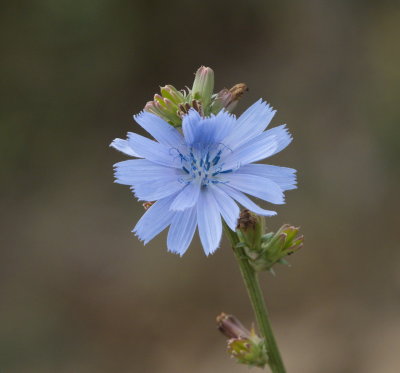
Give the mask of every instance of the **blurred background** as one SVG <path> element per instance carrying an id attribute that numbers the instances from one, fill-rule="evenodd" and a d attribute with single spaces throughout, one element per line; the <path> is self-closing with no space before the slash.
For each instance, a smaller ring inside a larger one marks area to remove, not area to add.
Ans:
<path id="1" fill-rule="evenodd" d="M 58 372 L 158 372 L 169 373 L 248 372 L 227 356 L 224 337 L 216 331 L 215 318 L 221 311 L 234 314 L 250 327 L 253 317 L 237 266 L 226 240 L 213 256 L 205 258 L 197 239 L 183 259 L 165 251 L 165 233 L 144 247 L 130 231 L 144 210 L 127 187 L 113 184 L 112 165 L 126 157 L 107 146 L 115 138 L 137 129 L 131 115 L 139 112 L 161 85 L 190 86 L 199 65 L 211 66 L 216 74 L 216 90 L 244 81 L 251 89 L 238 106 L 238 114 L 261 96 L 279 110 L 271 125 L 287 123 L 295 139 L 287 150 L 268 162 L 299 169 L 299 189 L 287 193 L 287 205 L 278 206 L 278 216 L 268 219 L 268 227 L 274 230 L 286 222 L 301 226 L 306 238 L 304 249 L 289 259 L 293 267 L 277 267 L 277 277 L 263 276 L 262 280 L 277 337 L 289 372 L 306 373 L 399 373 L 400 366 L 400 256 L 398 234 L 399 219 L 400 71 L 400 3 L 391 1 L 213 1 L 191 2 L 185 1 L 38 0 L 2 3 L 0 15 L 1 65 L 0 156 L 1 193 L 0 228 L 0 373 Z"/>

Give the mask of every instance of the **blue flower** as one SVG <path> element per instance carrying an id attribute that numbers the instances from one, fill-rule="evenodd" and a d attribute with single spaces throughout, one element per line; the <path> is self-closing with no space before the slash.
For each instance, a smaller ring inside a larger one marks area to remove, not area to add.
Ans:
<path id="1" fill-rule="evenodd" d="M 154 114 L 143 112 L 134 117 L 137 123 L 145 129 L 156 141 L 147 138 L 134 133 L 128 133 L 128 139 L 115 139 L 110 145 L 130 156 L 140 158 L 123 161 L 115 164 L 115 175 L 117 183 L 129 185 L 138 199 L 145 201 L 156 201 L 146 212 L 138 222 L 133 231 L 145 244 L 169 226 L 167 245 L 169 251 L 183 255 L 189 246 L 197 227 L 203 248 L 207 256 L 218 248 L 222 233 L 222 218 L 231 229 L 235 230 L 239 213 L 238 203 L 257 214 L 268 216 L 276 215 L 275 211 L 265 210 L 254 203 L 246 194 L 274 204 L 284 204 L 284 190 L 294 189 L 296 184 L 295 169 L 254 163 L 278 153 L 288 145 L 292 139 L 284 124 L 265 131 L 276 111 L 260 99 L 237 118 L 233 115 L 223 111 L 214 116 L 203 118 L 193 109 L 183 118 L 182 133 Z"/>

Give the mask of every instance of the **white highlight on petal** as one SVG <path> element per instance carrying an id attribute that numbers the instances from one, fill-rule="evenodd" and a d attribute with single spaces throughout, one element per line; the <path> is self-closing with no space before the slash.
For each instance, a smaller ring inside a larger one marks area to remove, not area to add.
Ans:
<path id="1" fill-rule="evenodd" d="M 130 146 L 128 141 L 123 139 L 117 138 L 111 142 L 110 147 L 112 147 L 121 152 L 130 156 L 136 157 L 140 157 Z"/>

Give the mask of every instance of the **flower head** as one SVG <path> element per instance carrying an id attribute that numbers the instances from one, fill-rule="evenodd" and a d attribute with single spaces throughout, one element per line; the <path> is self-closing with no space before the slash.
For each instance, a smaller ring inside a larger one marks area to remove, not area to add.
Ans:
<path id="1" fill-rule="evenodd" d="M 246 194 L 274 204 L 284 204 L 284 190 L 295 189 L 295 169 L 254 163 L 278 153 L 290 143 L 292 138 L 284 125 L 265 131 L 276 111 L 260 99 L 237 118 L 224 110 L 215 115 L 203 118 L 197 111 L 192 109 L 182 119 L 182 133 L 161 118 L 149 112 L 143 112 L 135 117 L 136 122 L 146 130 L 156 141 L 147 138 L 131 132 L 126 140 L 116 139 L 110 145 L 130 156 L 141 158 L 120 162 L 115 165 L 115 175 L 117 183 L 129 185 L 138 199 L 147 202 L 156 201 L 145 213 L 132 231 L 146 244 L 169 225 L 167 244 L 169 251 L 183 255 L 187 249 L 197 228 L 206 255 L 213 253 L 219 247 L 222 231 L 222 218 L 231 229 L 235 230 L 239 213 L 238 203 L 256 214 L 267 216 L 275 215 L 275 211 L 265 210 L 254 203 Z"/>
<path id="2" fill-rule="evenodd" d="M 228 338 L 228 351 L 233 358 L 236 358 L 239 363 L 245 364 L 251 366 L 257 366 L 263 368 L 268 362 L 267 347 L 264 340 L 256 334 L 254 328 L 250 330 L 246 329 L 238 319 L 234 316 L 221 313 L 217 318 L 218 329 Z"/>

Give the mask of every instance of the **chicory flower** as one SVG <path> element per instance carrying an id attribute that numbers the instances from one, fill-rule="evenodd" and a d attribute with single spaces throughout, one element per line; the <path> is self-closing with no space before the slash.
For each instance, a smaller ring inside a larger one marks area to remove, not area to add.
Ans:
<path id="1" fill-rule="evenodd" d="M 222 218 L 231 229 L 235 230 L 240 211 L 238 204 L 259 215 L 268 216 L 276 215 L 275 211 L 265 210 L 252 201 L 246 194 L 274 204 L 284 204 L 284 191 L 294 189 L 296 184 L 295 170 L 290 168 L 255 163 L 278 153 L 290 143 L 292 138 L 284 125 L 265 130 L 276 112 L 267 104 L 260 99 L 238 117 L 223 110 L 216 115 L 203 117 L 193 108 L 183 118 L 181 132 L 156 115 L 145 111 L 134 117 L 135 121 L 153 137 L 155 141 L 134 133 L 128 133 L 127 140 L 115 139 L 110 145 L 128 155 L 136 158 L 117 163 L 115 167 L 115 177 L 117 183 L 129 185 L 138 199 L 147 202 L 155 202 L 144 214 L 132 231 L 146 244 L 163 230 L 169 226 L 167 245 L 169 251 L 182 255 L 187 251 L 197 227 L 205 255 L 213 253 L 219 246 L 222 233 Z"/>

